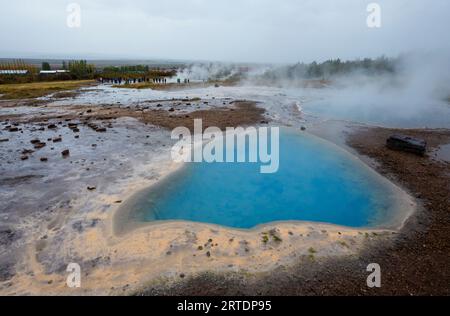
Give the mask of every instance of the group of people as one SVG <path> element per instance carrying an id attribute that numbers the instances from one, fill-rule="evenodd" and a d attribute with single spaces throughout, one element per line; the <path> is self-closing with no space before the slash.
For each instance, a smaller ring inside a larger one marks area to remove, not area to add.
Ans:
<path id="1" fill-rule="evenodd" d="M 141 78 L 125 79 L 121 77 L 109 78 L 111 77 L 101 77 L 97 80 L 102 84 L 114 84 L 118 85 L 125 84 L 132 84 L 148 82 L 152 82 L 155 84 L 167 84 L 167 78 L 151 78 L 145 77 Z M 186 84 L 190 83 L 190 79 L 184 79 L 183 81 L 185 85 Z M 178 78 L 176 83 L 180 84 L 182 83 L 182 79 Z"/>

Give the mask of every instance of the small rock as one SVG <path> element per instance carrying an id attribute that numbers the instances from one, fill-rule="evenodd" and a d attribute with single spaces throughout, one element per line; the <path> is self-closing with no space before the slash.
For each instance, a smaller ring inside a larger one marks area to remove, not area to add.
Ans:
<path id="1" fill-rule="evenodd" d="M 22 155 L 26 155 L 34 153 L 34 151 L 33 150 L 25 149 L 22 151 Z"/>
<path id="2" fill-rule="evenodd" d="M 24 156 L 21 157 L 21 159 L 22 161 L 30 159 L 29 158 L 29 157 L 24 155 Z"/>
<path id="3" fill-rule="evenodd" d="M 92 191 L 96 190 L 96 187 L 88 187 L 86 188 L 90 191 Z"/>
<path id="4" fill-rule="evenodd" d="M 48 158 L 44 157 L 40 158 L 40 161 L 43 162 L 47 162 L 48 160 Z"/>
<path id="5" fill-rule="evenodd" d="M 46 146 L 46 143 L 42 142 L 40 142 L 34 145 L 35 150 L 36 149 L 40 149 Z"/>
<path id="6" fill-rule="evenodd" d="M 55 124 L 51 124 L 46 127 L 49 129 L 57 129 L 57 126 Z"/>
<path id="7" fill-rule="evenodd" d="M 55 143 L 60 142 L 62 142 L 62 138 L 61 137 L 57 137 L 53 139 L 54 144 Z"/>
<path id="8" fill-rule="evenodd" d="M 9 127 L 9 132 L 17 132 L 20 130 L 16 127 L 11 127 L 10 129 Z"/>
<path id="9" fill-rule="evenodd" d="M 7 142 L 10 140 L 8 139 L 0 139 L 0 142 Z"/>
<path id="10" fill-rule="evenodd" d="M 63 157 L 68 157 L 70 155 L 70 151 L 68 149 L 61 152 L 61 153 Z"/>

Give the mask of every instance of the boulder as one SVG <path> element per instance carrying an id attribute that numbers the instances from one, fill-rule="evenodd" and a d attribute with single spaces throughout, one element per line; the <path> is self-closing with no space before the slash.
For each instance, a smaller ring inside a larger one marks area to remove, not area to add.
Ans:
<path id="1" fill-rule="evenodd" d="M 61 152 L 61 153 L 64 158 L 69 156 L 70 155 L 70 151 L 68 149 Z"/>
<path id="2" fill-rule="evenodd" d="M 26 155 L 34 153 L 34 151 L 33 150 L 25 149 L 22 151 L 22 155 Z"/>
<path id="3" fill-rule="evenodd" d="M 406 135 L 393 135 L 387 139 L 387 147 L 392 150 L 408 152 L 423 156 L 426 152 L 427 147 L 427 143 L 425 140 L 411 137 Z"/>
<path id="4" fill-rule="evenodd" d="M 35 149 L 40 149 L 46 146 L 46 143 L 42 142 L 38 142 L 40 143 L 36 143 L 34 146 Z"/>

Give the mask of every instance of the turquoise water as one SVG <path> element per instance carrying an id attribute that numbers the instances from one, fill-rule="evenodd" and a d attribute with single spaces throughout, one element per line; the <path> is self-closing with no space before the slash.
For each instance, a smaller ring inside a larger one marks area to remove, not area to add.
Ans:
<path id="1" fill-rule="evenodd" d="M 393 197 L 390 187 L 360 162 L 341 150 L 323 141 L 310 136 L 286 129 L 280 132 L 280 167 L 278 172 L 273 174 L 260 174 L 260 164 L 244 163 L 190 163 L 158 185 L 140 194 L 139 198 L 134 202 L 132 216 L 140 221 L 153 221 L 180 220 L 216 224 L 229 227 L 242 228 L 252 228 L 260 224 L 278 221 L 315 221 L 357 227 L 377 225 L 387 220 Z"/>

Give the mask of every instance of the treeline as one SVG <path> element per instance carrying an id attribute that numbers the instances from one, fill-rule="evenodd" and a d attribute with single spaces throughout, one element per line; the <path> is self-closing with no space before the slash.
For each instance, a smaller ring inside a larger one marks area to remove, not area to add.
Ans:
<path id="1" fill-rule="evenodd" d="M 105 78 L 123 78 L 124 80 L 129 79 L 148 78 L 152 79 L 154 78 L 171 77 L 177 74 L 177 69 L 169 69 L 151 68 L 147 65 L 130 65 L 128 66 L 115 66 L 105 67 L 102 71 L 98 73 L 99 76 Z"/>
<path id="2" fill-rule="evenodd" d="M 63 62 L 63 70 L 65 66 L 66 67 L 68 68 L 69 72 L 70 77 L 74 80 L 89 79 L 94 79 L 96 75 L 96 69 L 94 65 L 90 64 L 88 64 L 86 60 L 80 60 L 78 61 L 69 61 L 68 63 L 68 67 L 67 67 L 65 62 Z"/>
<path id="3" fill-rule="evenodd" d="M 375 59 L 366 58 L 361 60 L 345 61 L 344 62 L 339 59 L 332 59 L 321 63 L 313 62 L 309 64 L 303 63 L 298 63 L 294 65 L 273 69 L 266 71 L 262 77 L 267 80 L 271 80 L 286 79 L 290 80 L 303 79 L 329 79 L 336 76 L 352 74 L 353 73 L 359 73 L 367 75 L 377 75 L 390 73 L 394 73 L 396 68 L 397 60 L 384 57 L 380 57 Z"/>
<path id="4" fill-rule="evenodd" d="M 131 65 L 133 66 L 127 65 L 129 66 L 113 66 L 105 67 L 103 70 L 103 72 L 107 72 L 124 73 L 137 72 L 141 73 L 145 73 L 149 71 L 150 69 L 148 65 Z"/>
<path id="5" fill-rule="evenodd" d="M 36 77 L 38 76 L 39 70 L 36 66 L 29 64 L 22 60 L 18 59 L 19 60 L 7 61 L 0 61 L 0 84 L 11 83 L 22 83 L 33 82 Z M 13 71 L 26 71 L 26 74 L 17 74 Z M 12 71 L 12 73 L 6 73 L 3 71 Z"/>
<path id="6" fill-rule="evenodd" d="M 30 72 L 37 73 L 38 71 L 37 67 L 33 65 L 25 63 L 24 61 L 19 59 L 19 60 L 8 61 L 4 61 L 0 62 L 0 70 L 26 70 Z"/>
<path id="7" fill-rule="evenodd" d="M 40 69 L 37 66 L 25 63 L 23 60 L 13 60 L 15 61 L 0 62 L 0 70 L 6 71 L 10 69 L 11 73 L 0 72 L 0 84 L 13 83 L 26 83 L 44 81 L 53 81 L 76 80 L 95 79 L 97 75 L 95 66 L 91 64 L 88 64 L 86 60 L 72 61 L 63 61 L 60 66 L 56 67 L 52 70 L 67 70 L 67 72 L 54 73 L 48 74 L 41 74 L 40 70 L 44 70 L 48 71 L 53 69 L 48 62 L 43 62 Z M 14 71 L 25 71 L 25 73 L 15 73 Z"/>

